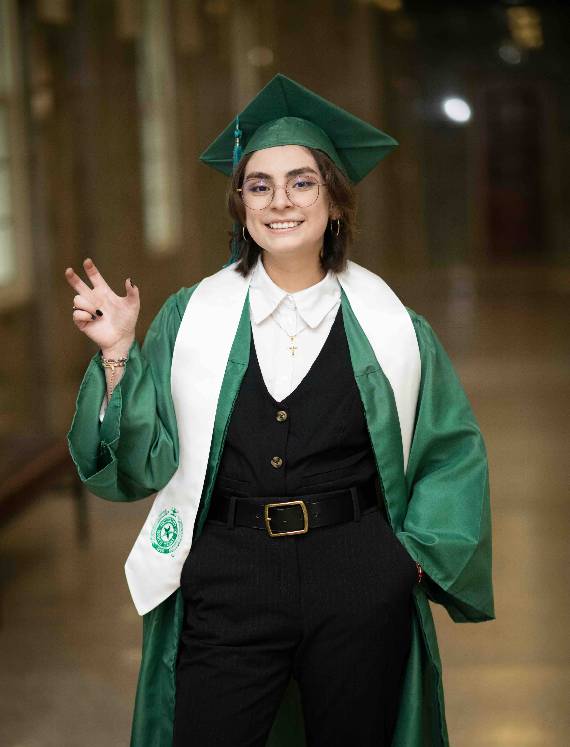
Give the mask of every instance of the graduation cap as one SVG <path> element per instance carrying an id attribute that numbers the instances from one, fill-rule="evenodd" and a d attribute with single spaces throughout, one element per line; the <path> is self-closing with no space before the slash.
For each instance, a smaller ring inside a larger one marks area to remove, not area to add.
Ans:
<path id="1" fill-rule="evenodd" d="M 208 147 L 199 158 L 203 162 L 230 177 L 242 156 L 254 151 L 281 145 L 300 145 L 317 149 L 327 154 L 335 164 L 353 183 L 357 183 L 373 169 L 382 159 L 396 148 L 398 144 L 392 137 L 285 76 L 278 73 L 254 98 Z"/>

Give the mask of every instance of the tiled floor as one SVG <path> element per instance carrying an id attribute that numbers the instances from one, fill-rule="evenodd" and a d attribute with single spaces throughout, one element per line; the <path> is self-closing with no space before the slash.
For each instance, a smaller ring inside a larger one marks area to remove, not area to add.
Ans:
<path id="1" fill-rule="evenodd" d="M 464 270 L 418 278 L 413 285 L 400 282 L 399 289 L 407 304 L 426 316 L 440 335 L 465 385 L 484 433 L 490 457 L 493 508 L 496 621 L 477 625 L 455 625 L 441 608 L 434 607 L 444 670 L 451 747 L 566 747 L 570 742 L 570 672 L 568 570 L 570 563 L 567 478 L 569 373 L 567 318 L 570 285 L 568 273 L 540 270 L 505 270 L 482 278 Z M 128 505 L 109 504 L 94 498 L 89 503 L 93 539 L 88 547 L 77 546 L 70 499 L 52 493 L 0 534 L 0 746 L 5 747 L 111 747 L 127 745 L 139 656 L 140 622 L 131 604 L 121 567 L 148 509 L 149 501 Z"/>

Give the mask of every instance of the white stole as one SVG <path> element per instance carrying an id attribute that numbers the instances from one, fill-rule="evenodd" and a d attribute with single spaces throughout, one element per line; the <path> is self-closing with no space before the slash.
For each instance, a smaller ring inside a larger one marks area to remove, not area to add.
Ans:
<path id="1" fill-rule="evenodd" d="M 176 414 L 179 440 L 179 466 L 169 483 L 157 493 L 149 514 L 126 562 L 125 569 L 130 591 L 139 614 L 144 615 L 173 593 L 179 586 L 182 567 L 190 549 L 207 468 L 216 411 L 226 366 L 248 291 L 251 273 L 245 278 L 230 265 L 201 281 L 190 298 L 176 338 L 171 369 L 171 390 Z M 410 450 L 421 371 L 419 348 L 410 316 L 398 297 L 380 277 L 349 260 L 346 270 L 337 277 L 393 391 L 400 425 L 405 469 Z"/>

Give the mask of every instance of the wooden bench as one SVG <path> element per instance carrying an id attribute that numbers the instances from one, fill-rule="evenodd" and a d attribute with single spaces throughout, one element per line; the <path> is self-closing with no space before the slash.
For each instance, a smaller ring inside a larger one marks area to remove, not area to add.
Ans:
<path id="1" fill-rule="evenodd" d="M 71 492 L 75 507 L 76 538 L 81 542 L 88 540 L 88 530 L 87 509 L 85 492 L 69 453 L 65 436 L 53 436 L 37 434 L 18 434 L 0 437 L 0 528 L 22 512 L 42 496 L 47 489 L 64 489 Z"/>

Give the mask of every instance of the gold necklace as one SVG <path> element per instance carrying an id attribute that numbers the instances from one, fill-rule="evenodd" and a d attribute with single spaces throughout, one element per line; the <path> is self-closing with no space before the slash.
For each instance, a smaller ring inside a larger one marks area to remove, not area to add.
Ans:
<path id="1" fill-rule="evenodd" d="M 282 320 L 279 319 L 277 314 L 273 317 L 277 323 L 286 334 L 289 338 L 289 345 L 288 349 L 291 353 L 291 356 L 295 357 L 295 352 L 299 349 L 296 343 L 296 339 L 299 334 L 303 331 L 304 327 L 300 330 L 297 330 L 298 321 L 299 317 L 298 310 L 295 306 L 295 332 L 292 334 L 285 326 Z"/>

